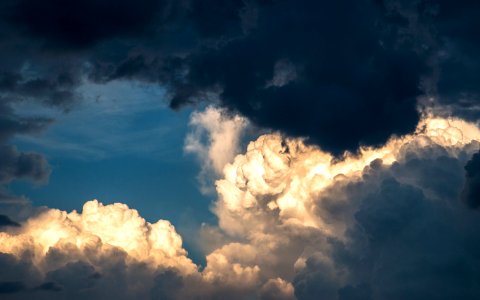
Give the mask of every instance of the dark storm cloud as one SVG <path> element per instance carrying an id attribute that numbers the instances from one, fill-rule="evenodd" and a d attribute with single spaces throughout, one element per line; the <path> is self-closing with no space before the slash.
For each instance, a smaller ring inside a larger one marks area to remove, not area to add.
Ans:
<path id="1" fill-rule="evenodd" d="M 18 281 L 7 281 L 3 282 L 0 282 L 0 294 L 11 293 L 17 293 L 17 292 L 25 290 L 25 288 L 22 282 Z"/>
<path id="2" fill-rule="evenodd" d="M 137 35 L 151 23 L 163 1 L 150 0 L 142 1 L 118 0 L 97 1 L 93 0 L 79 1 L 50 0 L 33 2 L 24 0 L 20 0 L 12 5 L 12 11 L 8 20 L 34 38 L 44 38 L 60 47 L 70 47 L 75 48 L 88 46 L 102 39 L 131 34 Z"/>
<path id="3" fill-rule="evenodd" d="M 54 282 L 46 282 L 34 288 L 34 290 L 39 291 L 37 290 L 44 291 L 52 291 L 57 292 L 62 290 L 61 286 Z"/>
<path id="4" fill-rule="evenodd" d="M 281 1 L 259 11 L 256 27 L 245 37 L 240 37 L 224 45 L 201 50 L 188 58 L 189 72 L 185 82 L 176 86 L 176 93 L 172 101 L 173 107 L 202 96 L 201 92 L 210 89 L 219 91 L 221 101 L 226 106 L 247 116 L 258 125 L 278 129 L 295 136 L 307 136 L 327 150 L 337 152 L 347 149 L 354 150 L 361 144 L 377 144 L 383 142 L 393 133 L 402 134 L 412 131 L 417 123 L 416 98 L 420 94 L 419 79 L 424 67 L 417 54 L 405 45 L 393 41 L 383 21 L 380 9 L 368 1 L 344 2 Z"/>
<path id="5" fill-rule="evenodd" d="M 0 215 L 0 230 L 3 227 L 11 226 L 15 227 L 19 227 L 20 225 L 20 224 L 10 219 L 8 216 L 4 215 Z"/>
<path id="6" fill-rule="evenodd" d="M 480 71 L 480 61 L 477 56 L 480 50 L 480 41 L 478 37 L 480 34 L 480 20 L 478 17 L 480 10 L 480 3 L 477 1 L 463 1 L 455 2 L 443 0 L 436 1 L 427 1 L 421 4 L 423 11 L 422 19 L 429 25 L 435 24 L 435 29 L 434 33 L 441 44 L 438 55 L 439 70 L 438 85 L 438 92 L 442 103 L 451 104 L 460 112 L 467 116 L 478 118 L 478 113 L 480 101 L 480 81 L 478 75 Z"/>
<path id="7" fill-rule="evenodd" d="M 469 207 L 474 208 L 478 208 L 480 205 L 480 153 L 475 153 L 465 166 L 465 183 L 461 194 L 461 198 Z"/>
<path id="8" fill-rule="evenodd" d="M 480 97 L 479 80 L 477 75 L 480 70 L 480 62 L 477 54 L 480 49 L 480 43 L 478 37 L 480 33 L 480 22 L 478 16 L 480 9 L 479 1 L 417 0 L 407 1 L 387 0 L 383 2 L 390 13 L 408 21 L 407 30 L 411 32 L 417 46 L 427 50 L 429 54 L 428 62 L 431 67 L 431 76 L 425 78 L 424 84 L 429 96 L 434 96 L 439 104 L 448 107 L 447 113 L 454 114 L 476 121 L 480 116 Z"/>
<path id="9" fill-rule="evenodd" d="M 339 153 L 346 149 L 354 150 L 361 144 L 379 145 L 392 134 L 404 134 L 413 130 L 418 120 L 417 97 L 425 94 L 440 95 L 440 102 L 449 104 L 475 118 L 476 76 L 478 63 L 474 59 L 478 44 L 476 37 L 478 3 L 469 1 L 453 5 L 447 1 L 348 1 L 239 1 L 150 0 L 146 1 L 72 1 L 51 0 L 38 2 L 11 0 L 2 3 L 1 31 L 4 41 L 2 65 L 5 78 L 0 81 L 3 92 L 14 98 L 34 98 L 59 106 L 73 103 L 82 96 L 74 92 L 83 77 L 100 83 L 117 79 L 140 80 L 159 83 L 169 89 L 173 108 L 205 100 L 219 101 L 221 105 L 249 117 L 256 125 L 281 131 L 293 136 L 304 136 L 328 150 Z"/>

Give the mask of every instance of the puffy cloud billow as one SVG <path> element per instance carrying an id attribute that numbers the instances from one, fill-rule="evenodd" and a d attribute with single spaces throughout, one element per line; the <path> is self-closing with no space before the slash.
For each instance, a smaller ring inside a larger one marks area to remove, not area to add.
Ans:
<path id="1" fill-rule="evenodd" d="M 380 148 L 364 147 L 356 154 L 346 153 L 341 160 L 315 146 L 305 144 L 303 140 L 287 138 L 277 133 L 263 135 L 249 144 L 245 153 L 238 155 L 223 167 L 223 178 L 216 181 L 218 198 L 212 209 L 219 219 L 218 226 L 203 229 L 217 245 L 207 253 L 205 266 L 198 266 L 190 260 L 179 235 L 168 221 L 161 220 L 153 224 L 146 222 L 137 211 L 119 203 L 104 205 L 95 200 L 86 202 L 81 212 L 65 212 L 54 209 L 45 209 L 20 224 L 11 224 L 0 235 L 1 266 L 0 293 L 7 299 L 21 299 L 28 297 L 55 299 L 90 297 L 96 299 L 115 296 L 120 299 L 150 298 L 155 299 L 247 299 L 475 299 L 479 297 L 480 247 L 479 214 L 472 204 L 480 135 L 480 129 L 474 124 L 459 119 L 424 116 L 413 134 L 391 139 Z"/>
<path id="2" fill-rule="evenodd" d="M 464 166 L 478 147 L 479 130 L 476 126 L 457 119 L 444 119 L 428 117 L 421 122 L 415 134 L 392 139 L 382 148 L 363 148 L 358 155 L 348 155 L 341 161 L 335 161 L 331 155 L 297 140 L 284 139 L 279 135 L 266 135 L 251 143 L 246 154 L 237 156 L 232 164 L 225 166 L 226 178 L 216 182 L 219 198 L 215 208 L 222 230 L 244 242 L 244 247 L 257 249 L 249 265 L 260 267 L 260 276 L 277 276 L 293 283 L 297 299 L 476 299 L 480 291 L 475 279 L 478 274 L 478 257 L 476 250 L 480 244 L 476 230 L 479 220 L 477 211 L 471 209 L 460 200 L 465 174 Z"/>
<path id="3" fill-rule="evenodd" d="M 232 160 L 239 151 L 241 137 L 248 125 L 248 119 L 235 115 L 230 115 L 224 110 L 209 106 L 202 112 L 194 112 L 191 117 L 190 124 L 194 129 L 185 138 L 184 152 L 197 156 L 201 164 L 201 171 L 198 177 L 201 185 L 200 187 L 202 192 L 209 193 L 213 186 L 212 178 L 217 178 L 222 172 L 225 165 Z"/>

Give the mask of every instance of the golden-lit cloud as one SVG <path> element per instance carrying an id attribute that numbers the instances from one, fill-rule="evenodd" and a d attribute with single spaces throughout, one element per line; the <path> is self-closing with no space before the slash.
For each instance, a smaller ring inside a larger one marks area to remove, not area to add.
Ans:
<path id="1" fill-rule="evenodd" d="M 456 118 L 446 118 L 426 117 L 419 124 L 415 133 L 401 137 L 393 137 L 384 146 L 376 148 L 369 147 L 361 148 L 358 154 L 346 153 L 344 158 L 339 160 L 315 146 L 308 146 L 300 139 L 285 139 L 279 134 L 264 135 L 249 144 L 246 153 L 237 156 L 231 164 L 227 164 L 224 169 L 224 178 L 216 182 L 219 199 L 216 208 L 221 227 L 230 233 L 244 235 L 251 231 L 251 223 L 255 224 L 259 213 L 268 215 L 268 211 L 277 212 L 282 224 L 293 224 L 318 228 L 330 233 L 333 229 L 315 214 L 315 200 L 322 191 L 334 183 L 342 180 L 360 178 L 364 169 L 376 160 L 381 160 L 383 164 L 390 165 L 397 161 L 402 160 L 405 153 L 436 145 L 443 147 L 454 157 L 467 145 L 474 141 L 480 140 L 480 129 L 475 125 Z"/>
<path id="2" fill-rule="evenodd" d="M 160 289 L 164 283 L 172 290 L 170 296 L 181 299 L 225 297 L 235 291 L 240 299 L 245 295 L 253 295 L 259 299 L 294 299 L 311 280 L 320 280 L 325 287 L 322 291 L 325 295 L 336 295 L 338 289 L 348 285 L 354 272 L 339 265 L 336 256 L 339 245 L 356 243 L 354 229 L 366 219 L 365 232 L 378 220 L 370 221 L 370 206 L 379 195 L 389 197 L 389 189 L 398 189 L 399 197 L 405 194 L 407 204 L 415 205 L 414 199 L 436 194 L 418 176 L 400 173 L 418 171 L 410 163 L 415 156 L 419 159 L 418 166 L 432 159 L 454 160 L 457 176 L 465 159 L 478 150 L 480 131 L 476 125 L 459 119 L 425 116 L 413 134 L 392 138 L 383 146 L 362 148 L 355 154 L 347 152 L 341 160 L 300 139 L 286 138 L 276 133 L 263 135 L 249 144 L 245 153 L 234 156 L 238 148 L 239 133 L 245 124 L 241 119 L 223 116 L 221 111 L 209 108 L 204 114 L 193 114 L 193 123 L 204 127 L 210 142 L 206 145 L 198 144 L 200 140 L 191 136 L 185 145 L 191 152 L 199 151 L 212 169 L 223 174 L 223 178 L 216 181 L 218 197 L 212 209 L 219 219 L 218 227 L 207 227 L 204 231 L 216 246 L 206 254 L 206 265 L 202 268 L 191 261 L 182 245 L 182 239 L 170 222 L 162 220 L 152 224 L 141 217 L 137 211 L 119 203 L 104 205 L 96 200 L 86 202 L 81 212 L 49 209 L 29 218 L 22 226 L 0 234 L 0 252 L 10 254 L 21 260 L 28 259 L 46 279 L 52 277 L 59 268 L 80 268 L 101 274 L 115 274 L 115 265 L 137 281 L 129 286 L 129 290 Z M 403 214 L 404 205 L 393 209 L 394 213 Z M 392 215 L 387 208 L 372 215 L 380 215 L 386 211 L 388 217 Z M 368 195 L 372 190 L 379 190 L 375 196 Z M 78 262 L 84 262 L 92 267 L 79 266 Z M 230 142 L 220 147 L 224 138 Z M 217 157 L 218 152 L 227 155 Z M 362 182 L 367 188 L 360 188 Z"/>
<path id="3" fill-rule="evenodd" d="M 187 252 L 182 248 L 182 240 L 170 222 L 161 220 L 153 224 L 146 222 L 135 209 L 130 209 L 127 205 L 119 203 L 104 205 L 96 200 L 85 202 L 81 213 L 74 211 L 69 213 L 55 209 L 49 209 L 32 218 L 28 219 L 18 231 L 14 233 L 0 232 L 0 252 L 22 256 L 26 251 L 31 251 L 37 266 L 48 271 L 51 266 L 46 258 L 53 252 L 60 252 L 67 256 L 66 260 L 88 259 L 90 254 L 94 253 L 98 256 L 107 255 L 113 251 L 119 251 L 126 254 L 128 261 L 149 263 L 153 267 L 175 268 L 185 273 L 191 273 L 196 271 L 196 267 L 187 256 Z"/>
<path id="4" fill-rule="evenodd" d="M 337 192 L 330 201 L 347 207 L 345 212 L 339 212 L 332 217 L 326 216 L 332 212 L 324 212 L 322 200 L 334 186 L 340 186 L 363 181 L 365 171 L 378 165 L 387 168 L 395 164 L 404 164 L 413 155 L 425 156 L 421 151 L 432 149 L 431 157 L 447 156 L 455 158 L 466 152 L 471 154 L 477 151 L 480 139 L 480 131 L 477 125 L 453 118 L 439 118 L 428 116 L 422 120 L 414 133 L 401 137 L 392 137 L 384 146 L 376 148 L 361 148 L 357 154 L 345 153 L 344 158 L 339 160 L 315 146 L 307 145 L 300 139 L 285 138 L 278 134 L 265 134 L 249 144 L 246 153 L 236 156 L 233 162 L 224 166 L 224 178 L 216 182 L 218 197 L 214 210 L 219 220 L 219 228 L 228 235 L 242 241 L 247 249 L 255 249 L 256 256 L 246 255 L 243 263 L 244 267 L 258 267 L 258 277 L 268 280 L 277 276 L 285 280 L 291 280 L 308 265 L 307 258 L 312 256 L 321 261 L 323 272 L 330 275 L 329 279 L 341 282 L 346 280 L 346 274 L 336 273 L 334 263 L 330 260 L 335 251 L 327 239 L 346 240 L 345 231 L 355 223 L 356 200 Z M 223 255 L 223 261 L 229 261 L 232 254 L 226 245 L 210 254 L 217 256 Z M 442 150 L 435 154 L 437 148 Z"/>

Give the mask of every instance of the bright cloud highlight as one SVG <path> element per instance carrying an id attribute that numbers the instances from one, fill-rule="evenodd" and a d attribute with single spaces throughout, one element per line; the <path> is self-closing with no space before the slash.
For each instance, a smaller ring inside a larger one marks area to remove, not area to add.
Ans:
<path id="1" fill-rule="evenodd" d="M 450 284 L 459 285 L 457 289 L 438 294 L 431 288 L 450 279 L 437 268 L 451 266 L 460 268 L 463 257 L 480 266 L 480 260 L 474 249 L 480 246 L 478 213 L 465 205 L 459 198 L 464 182 L 464 165 L 479 148 L 480 130 L 475 124 L 452 118 L 425 117 L 412 135 L 391 138 L 384 146 L 377 148 L 361 148 L 357 154 L 348 153 L 340 160 L 314 146 L 307 145 L 303 140 L 286 138 L 277 133 L 264 135 L 249 143 L 246 153 L 232 157 L 238 148 L 239 135 L 246 123 L 242 119 L 224 116 L 222 111 L 209 107 L 205 112 L 192 115 L 192 123 L 201 129 L 187 138 L 186 148 L 204 158 L 208 167 L 224 176 L 216 182 L 218 198 L 212 209 L 219 219 L 218 226 L 207 226 L 202 230 L 218 245 L 206 254 L 206 265 L 202 268 L 191 261 L 182 245 L 182 239 L 168 221 L 161 220 L 153 224 L 146 222 L 137 211 L 119 203 L 104 205 L 95 200 L 86 202 L 81 213 L 48 209 L 28 219 L 21 227 L 0 233 L 0 250 L 8 268 L 30 268 L 39 275 L 27 283 L 11 277 L 8 282 L 20 282 L 17 288 L 32 293 L 39 290 L 56 290 L 55 295 L 64 295 L 78 290 L 78 281 L 94 297 L 101 297 L 105 287 L 122 277 L 126 284 L 119 299 L 133 299 L 141 295 L 148 298 L 177 299 L 251 298 L 264 299 L 361 299 L 350 297 L 359 295 L 366 299 L 404 299 L 423 294 L 426 298 L 457 297 L 473 300 L 480 292 L 480 285 L 472 282 L 467 290 L 462 284 L 478 276 L 475 265 L 459 270 L 458 274 L 464 281 Z M 381 254 L 385 251 L 396 253 L 396 263 Z M 412 272 L 411 281 L 398 280 L 406 272 Z M 443 249 L 431 260 L 427 257 L 439 249 Z M 204 135 L 208 142 L 203 144 L 197 134 Z M 224 139 L 230 141 L 224 148 L 219 146 Z M 442 229 L 442 236 L 429 231 Z"/>

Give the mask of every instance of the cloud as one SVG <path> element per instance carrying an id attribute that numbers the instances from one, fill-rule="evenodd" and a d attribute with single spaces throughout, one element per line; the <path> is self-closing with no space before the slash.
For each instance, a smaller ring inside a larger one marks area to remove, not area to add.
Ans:
<path id="1" fill-rule="evenodd" d="M 384 142 L 392 133 L 403 134 L 413 131 L 419 118 L 416 108 L 416 97 L 420 95 L 419 82 L 424 70 L 423 60 L 409 47 L 396 42 L 395 37 L 390 37 L 381 27 L 388 28 L 390 24 L 386 23 L 379 8 L 373 2 L 367 1 L 353 3 L 341 2 L 330 3 L 282 1 L 266 6 L 258 5 L 258 17 L 254 29 L 244 36 L 240 35 L 223 44 L 206 47 L 189 57 L 189 71 L 184 81 L 177 84 L 172 104 L 176 106 L 202 97 L 202 92 L 218 90 L 219 98 L 223 105 L 248 117 L 254 124 L 279 130 L 289 135 L 308 137 L 326 150 L 341 153 L 346 149 L 355 150 L 360 144 L 377 145 Z M 404 116 L 400 121 L 393 113 Z M 342 139 L 337 138 L 341 133 Z"/>
<path id="2" fill-rule="evenodd" d="M 245 155 L 238 155 L 233 162 L 224 168 L 225 178 L 217 181 L 217 190 L 220 198 L 216 205 L 216 210 L 221 227 L 229 233 L 242 235 L 251 231 L 251 225 L 257 223 L 259 213 L 273 219 L 278 216 L 283 222 L 319 228 L 328 232 L 334 229 L 323 216 L 317 216 L 314 207 L 318 204 L 314 202 L 316 196 L 321 194 L 331 184 L 353 178 L 361 178 L 363 169 L 376 161 L 381 161 L 385 164 L 392 165 L 408 153 L 414 154 L 419 149 L 428 148 L 432 145 L 440 145 L 446 155 L 454 155 L 470 143 L 478 138 L 480 131 L 475 125 L 456 119 L 427 118 L 420 123 L 415 134 L 392 139 L 381 148 L 361 148 L 358 155 L 347 154 L 342 161 L 336 161 L 334 156 L 315 147 L 306 146 L 301 140 L 284 139 L 279 135 L 265 135 L 250 143 Z"/>
<path id="3" fill-rule="evenodd" d="M 149 296 L 148 291 L 156 286 L 160 288 L 171 285 L 164 282 L 159 272 L 167 272 L 164 277 L 170 277 L 178 273 L 181 277 L 197 273 L 197 268 L 187 256 L 187 252 L 182 247 L 182 240 L 168 221 L 160 220 L 152 225 L 139 216 L 137 211 L 130 209 L 124 204 L 103 205 L 95 200 L 85 203 L 82 213 L 73 212 L 69 213 L 54 209 L 48 209 L 30 218 L 19 228 L 0 233 L 0 251 L 5 259 L 1 268 L 11 265 L 17 269 L 16 265 L 25 266 L 27 275 L 17 276 L 6 273 L 2 277 L 8 277 L 8 282 L 16 282 L 15 286 L 5 282 L 5 288 L 10 287 L 9 292 L 14 293 L 24 291 L 35 294 L 40 293 L 55 292 L 55 295 L 44 294 L 59 299 L 71 296 L 75 299 L 85 295 L 101 298 L 110 293 L 117 294 L 122 299 L 133 299 L 138 296 L 136 292 L 146 293 L 145 297 Z M 21 285 L 22 289 L 12 289 Z M 114 289 L 109 291 L 108 286 Z"/>
<path id="4" fill-rule="evenodd" d="M 33 4 L 22 0 L 13 2 L 10 22 L 18 26 L 31 36 L 44 38 L 51 42 L 56 41 L 58 47 L 84 47 L 103 39 L 130 33 L 138 34 L 156 15 L 157 9 L 164 1 L 147 0 L 141 3 L 130 1 L 110 1 L 99 3 L 95 1 L 80 1 L 67 5 L 61 1 L 51 0 Z"/>
<path id="5" fill-rule="evenodd" d="M 201 112 L 193 112 L 190 118 L 190 125 L 193 129 L 185 138 L 184 152 L 197 156 L 201 164 L 201 171 L 199 175 L 199 179 L 201 186 L 202 192 L 208 192 L 212 185 L 211 178 L 218 178 L 222 173 L 224 166 L 233 160 L 234 156 L 240 151 L 239 147 L 242 134 L 248 125 L 248 121 L 244 118 L 237 115 L 230 115 L 224 110 L 210 106 Z"/>
<path id="6" fill-rule="evenodd" d="M 25 153 L 19 152 L 14 146 L 4 145 L 0 147 L 0 183 L 7 183 L 14 179 L 29 179 L 35 182 L 44 182 L 47 180 L 50 173 L 50 168 L 46 160 L 42 155 L 35 153 Z"/>
<path id="7" fill-rule="evenodd" d="M 85 203 L 81 214 L 74 211 L 69 213 L 53 209 L 47 210 L 34 217 L 27 220 L 20 230 L 19 234 L 13 235 L 2 233 L 2 252 L 19 255 L 24 251 L 32 251 L 40 260 L 44 256 L 48 260 L 50 256 L 60 259 L 72 259 L 76 256 L 88 251 L 94 251 L 99 256 L 112 251 L 124 252 L 134 260 L 149 262 L 155 265 L 161 265 L 167 267 L 176 267 L 188 273 L 193 271 L 196 267 L 185 257 L 186 253 L 182 246 L 182 242 L 180 237 L 169 222 L 161 220 L 154 224 L 147 223 L 144 219 L 139 216 L 137 211 L 130 209 L 124 204 L 103 205 L 95 200 Z M 76 249 L 77 251 L 65 252 L 68 248 Z M 51 263 L 59 263 L 53 259 Z M 47 261 L 45 269 L 49 268 Z"/>
<path id="8" fill-rule="evenodd" d="M 280 278 L 271 279 L 264 284 L 261 289 L 260 299 L 265 300 L 271 300 L 275 299 L 284 300 L 288 300 L 295 299 L 293 286 L 289 283 L 285 281 Z"/>
<path id="9" fill-rule="evenodd" d="M 430 67 L 429 75 L 424 77 L 422 84 L 426 94 L 435 103 L 434 108 L 437 112 L 447 115 L 453 114 L 471 120 L 479 120 L 479 99 L 478 81 L 475 75 L 479 70 L 480 64 L 475 55 L 480 46 L 478 42 L 476 29 L 480 25 L 476 15 L 480 8 L 479 4 L 473 1 L 464 1 L 460 4 L 442 0 L 428 1 L 404 1 L 388 0 L 382 2 L 385 10 L 391 19 L 395 19 L 405 24 L 397 29 L 409 33 L 411 42 L 418 48 L 422 48 L 428 52 L 428 63 Z"/>
<path id="10" fill-rule="evenodd" d="M 0 124 L 2 125 L 0 128 L 0 141 L 4 142 L 16 134 L 22 134 L 37 133 L 43 130 L 50 124 L 52 120 L 46 118 L 32 117 L 24 117 L 17 115 L 10 105 L 10 101 L 3 101 L 0 105 Z"/>
<path id="11" fill-rule="evenodd" d="M 0 215 L 0 228 L 4 227 L 11 226 L 17 227 L 21 225 L 20 224 L 12 220 L 7 216 L 5 215 Z"/>
<path id="12" fill-rule="evenodd" d="M 474 282 L 478 257 L 473 253 L 480 243 L 476 236 L 477 213 L 467 208 L 459 199 L 464 177 L 463 167 L 473 153 L 478 152 L 480 132 L 475 125 L 456 119 L 427 118 L 420 123 L 415 134 L 392 139 L 380 148 L 362 148 L 359 155 L 348 155 L 341 161 L 315 147 L 307 146 L 300 140 L 285 139 L 277 135 L 266 135 L 250 143 L 246 154 L 237 156 L 234 162 L 225 167 L 225 178 L 217 181 L 219 199 L 215 207 L 221 229 L 255 254 L 244 256 L 243 267 L 258 267 L 258 279 L 277 276 L 293 283 L 297 299 L 408 299 L 424 298 L 441 299 L 457 298 L 474 299 L 480 292 Z M 225 246 L 212 253 L 225 255 L 225 261 L 234 256 Z"/>
<path id="13" fill-rule="evenodd" d="M 478 198 L 478 196 L 480 193 L 480 167 L 479 163 L 480 157 L 480 153 L 475 153 L 472 157 L 467 163 L 465 167 L 465 172 L 466 174 L 465 179 L 465 183 L 461 195 L 462 200 L 471 208 L 478 208 L 480 205 Z"/>
<path id="14" fill-rule="evenodd" d="M 380 146 L 391 136 L 412 133 L 420 117 L 417 99 L 434 97 L 438 112 L 459 114 L 470 119 L 479 118 L 475 75 L 479 65 L 475 58 L 478 46 L 475 29 L 478 5 L 469 3 L 451 5 L 446 1 L 372 1 L 323 3 L 304 1 L 224 1 L 220 4 L 215 2 L 150 0 L 139 3 L 129 0 L 111 2 L 75 1 L 67 6 L 60 1 L 50 0 L 35 4 L 21 0 L 11 0 L 1 4 L 0 32 L 6 37 L 2 49 L 0 91 L 3 97 L 17 101 L 34 101 L 69 110 L 83 97 L 78 85 L 86 80 L 99 84 L 118 79 L 142 81 L 159 85 L 167 89 L 172 109 L 203 101 L 214 102 L 231 112 L 239 113 L 257 126 L 280 131 L 291 137 L 304 137 L 328 151 L 340 155 L 345 150 L 355 151 L 361 145 Z"/>
<path id="15" fill-rule="evenodd" d="M 39 184 L 47 183 L 51 168 L 44 156 L 38 153 L 32 152 L 24 152 L 20 151 L 14 146 L 8 143 L 10 139 L 18 135 L 26 135 L 37 134 L 46 128 L 52 121 L 50 118 L 25 116 L 20 115 L 11 107 L 12 101 L 0 97 L 0 196 L 0 214 L 7 214 L 6 218 L 21 219 L 25 216 L 24 211 L 28 201 L 23 197 L 18 197 L 9 193 L 7 185 L 13 181 L 18 180 L 27 180 Z"/>
<path id="16" fill-rule="evenodd" d="M 332 300 L 339 298 L 349 291 L 358 296 L 364 295 L 370 299 L 449 299 L 453 298 L 474 299 L 480 294 L 479 286 L 473 281 L 477 275 L 478 256 L 473 252 L 480 244 L 476 231 L 478 220 L 477 213 L 466 208 L 463 203 L 442 193 L 442 183 L 436 178 L 430 178 L 428 186 L 416 179 L 422 177 L 410 177 L 410 182 L 401 181 L 389 168 L 382 167 L 365 172 L 365 180 L 354 186 L 336 191 L 350 193 L 351 196 L 360 195 L 357 199 L 351 198 L 359 206 L 354 214 L 354 221 L 346 232 L 346 240 L 332 242 L 332 253 L 326 265 L 315 254 L 308 257 L 306 265 L 294 280 L 295 292 L 299 299 L 315 299 L 315 294 L 321 291 L 330 291 Z M 455 162 L 456 166 L 448 172 L 458 178 L 462 176 L 462 163 L 464 159 L 433 157 L 427 155 L 417 160 L 416 164 L 421 168 L 428 169 L 434 164 Z M 395 168 L 402 169 L 409 169 L 407 164 L 399 163 Z M 334 276 L 325 277 L 325 271 L 333 269 Z M 462 185 L 452 186 L 459 191 Z"/>
<path id="17" fill-rule="evenodd" d="M 3 226 L 0 235 L 0 292 L 13 298 L 63 299 L 216 298 L 355 299 L 478 299 L 479 241 L 477 204 L 479 127 L 450 115 L 478 121 L 478 4 L 466 1 L 454 5 L 447 1 L 366 1 L 351 2 L 267 1 L 129 1 L 74 1 L 68 5 L 58 0 L 37 2 L 13 0 L 1 2 L 0 33 L 3 38 L 0 50 L 0 200 L 3 224 L 20 226 Z M 45 183 L 51 168 L 41 154 L 20 151 L 8 143 L 13 136 L 40 133 L 54 120 L 37 115 L 26 116 L 13 109 L 20 103 L 34 103 L 68 112 L 82 98 L 81 83 L 101 84 L 120 79 L 148 82 L 167 88 L 171 108 L 207 101 L 219 106 L 192 115 L 193 132 L 187 137 L 185 148 L 203 161 L 201 179 L 215 173 L 218 200 L 212 206 L 219 223 L 203 233 L 215 233 L 203 269 L 189 259 L 179 236 L 169 221 L 146 222 L 137 212 L 122 204 L 103 205 L 97 201 L 87 201 L 81 213 L 31 207 L 24 198 L 8 194 L 7 184 L 20 178 Z M 238 156 L 240 136 L 247 123 L 281 132 L 262 136 L 250 143 L 245 153 Z M 418 106 L 422 105 L 445 118 L 422 115 Z"/>
<path id="18" fill-rule="evenodd" d="M 150 299 L 191 299 L 202 297 L 207 299 L 229 295 L 236 290 L 239 300 L 248 294 L 256 295 L 259 267 L 242 266 L 244 262 L 250 260 L 255 251 L 252 247 L 239 244 L 227 245 L 207 257 L 208 264 L 201 273 L 198 268 L 187 256 L 187 252 L 182 247 L 182 240 L 168 221 L 160 220 L 152 225 L 139 216 L 137 211 L 119 203 L 104 205 L 95 200 L 85 203 L 81 213 L 73 211 L 69 213 L 54 209 L 48 209 L 31 217 L 18 228 L 14 228 L 6 232 L 0 232 L 0 265 L 3 270 L 16 270 L 12 272 L 4 272 L 0 277 L 2 292 L 10 294 L 13 298 L 25 295 L 50 299 L 81 298 L 87 296 L 93 299 L 101 299 L 109 295 L 124 299 L 136 299 L 140 296 Z M 262 295 L 281 295 L 287 299 L 292 299 L 293 287 L 279 278 L 268 282 L 262 290 Z M 239 278 L 245 281 L 239 285 Z"/>
<path id="19" fill-rule="evenodd" d="M 425 116 L 413 134 L 391 139 L 380 148 L 365 147 L 355 154 L 346 153 L 342 161 L 315 146 L 307 145 L 300 139 L 285 138 L 278 134 L 267 134 L 250 143 L 246 152 L 238 155 L 222 169 L 225 177 L 216 181 L 218 199 L 212 209 L 219 219 L 218 227 L 212 226 L 202 234 L 212 233 L 212 250 L 206 254 L 206 264 L 202 268 L 191 261 L 182 245 L 182 239 L 168 221 L 147 222 L 134 210 L 121 203 L 104 205 L 94 200 L 86 203 L 81 213 L 47 209 L 36 213 L 17 227 L 8 227 L 5 232 L 0 232 L 0 265 L 17 271 L 4 273 L 0 279 L 11 297 L 29 295 L 57 299 L 89 297 L 93 299 L 101 299 L 112 293 L 119 299 L 151 298 L 174 299 L 216 298 L 299 299 L 425 299 L 478 299 L 480 287 L 475 280 L 478 276 L 478 250 L 480 246 L 478 213 L 460 200 L 465 182 L 465 166 L 468 174 L 479 148 L 480 130 L 476 125 L 459 119 Z"/>
<path id="20" fill-rule="evenodd" d="M 4 253 L 0 253 L 0 264 L 2 267 L 2 271 L 0 274 L 0 294 L 2 294 L 2 298 L 8 296 L 8 294 L 15 296 L 16 294 L 25 292 L 28 288 L 26 285 L 38 280 L 40 275 L 38 271 L 32 264 L 27 261 L 21 260 L 13 255 Z"/>

